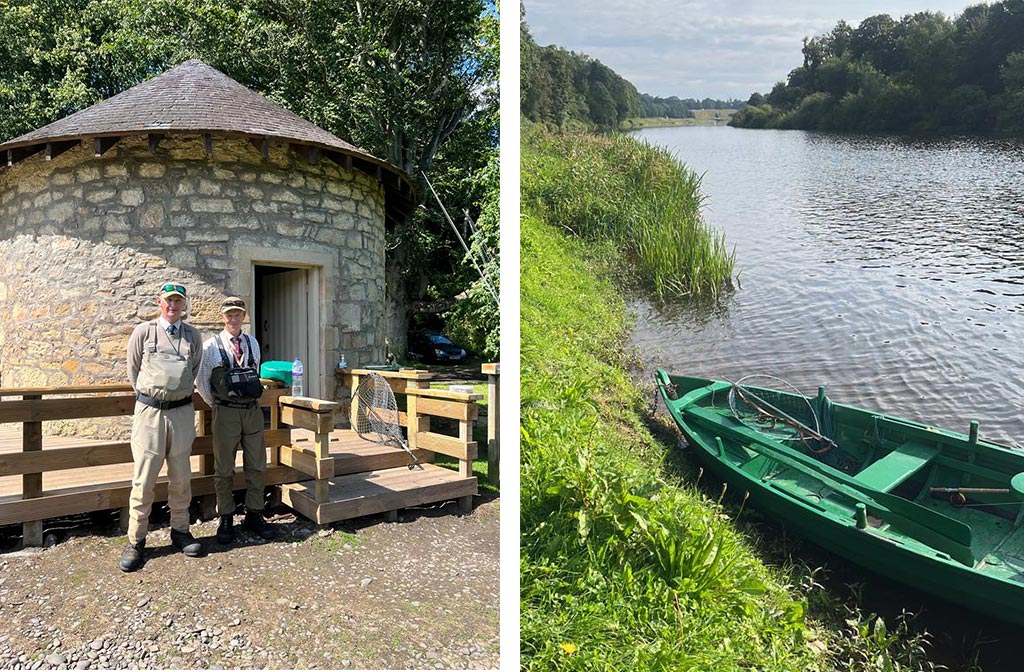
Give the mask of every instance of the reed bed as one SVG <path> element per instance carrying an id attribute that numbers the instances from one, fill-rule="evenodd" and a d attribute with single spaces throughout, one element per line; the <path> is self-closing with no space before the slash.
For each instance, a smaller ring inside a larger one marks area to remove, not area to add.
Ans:
<path id="1" fill-rule="evenodd" d="M 642 285 L 653 291 L 654 298 L 663 302 L 685 298 L 715 298 L 732 287 L 736 253 L 728 249 L 723 234 L 709 227 L 700 213 L 704 198 L 700 190 L 701 178 L 665 151 L 627 136 L 601 136 L 585 134 L 550 134 L 538 126 L 523 127 L 521 191 L 525 209 L 585 240 L 611 242 L 622 252 L 622 258 L 636 273 Z"/>

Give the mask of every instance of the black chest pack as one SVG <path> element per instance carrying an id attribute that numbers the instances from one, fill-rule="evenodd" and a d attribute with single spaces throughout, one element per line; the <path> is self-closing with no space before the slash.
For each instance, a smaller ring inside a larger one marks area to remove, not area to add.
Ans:
<path id="1" fill-rule="evenodd" d="M 248 351 L 248 359 L 245 366 L 233 367 L 234 362 L 223 348 L 220 337 L 216 339 L 223 365 L 224 387 L 229 398 L 236 398 L 257 399 L 262 396 L 263 390 L 252 354 L 253 350 L 248 335 L 244 335 Z"/>

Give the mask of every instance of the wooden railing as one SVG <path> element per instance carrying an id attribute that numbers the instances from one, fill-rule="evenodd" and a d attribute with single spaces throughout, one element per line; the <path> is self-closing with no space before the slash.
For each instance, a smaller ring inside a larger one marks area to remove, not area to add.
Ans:
<path id="1" fill-rule="evenodd" d="M 0 477 L 23 476 L 21 499 L 6 497 L 0 503 L 0 525 L 23 523 L 23 542 L 25 546 L 41 545 L 43 519 L 114 508 L 122 508 L 122 523 L 126 523 L 127 507 L 131 486 L 121 478 L 115 483 L 91 483 L 84 479 L 54 492 L 44 492 L 42 486 L 43 473 L 134 462 L 129 441 L 98 442 L 90 441 L 57 448 L 43 449 L 42 425 L 43 421 L 125 416 L 133 414 L 136 399 L 131 387 L 125 383 L 81 387 L 0 389 L 0 423 L 22 423 L 22 452 L 0 453 Z M 207 428 L 210 409 L 197 393 L 192 399 L 200 419 L 191 455 L 200 457 L 200 477 L 193 476 L 193 495 L 198 496 L 213 495 L 213 444 Z M 264 434 L 268 448 L 291 444 L 291 430 L 281 425 L 287 416 L 279 407 L 279 400 L 287 393 L 288 389 L 266 389 L 258 405 L 271 408 L 271 424 Z M 269 477 L 270 468 L 277 460 L 272 459 L 268 468 L 268 486 L 293 479 L 290 474 L 276 473 L 274 478 Z M 166 500 L 166 483 L 158 483 L 155 501 Z"/>
<path id="2" fill-rule="evenodd" d="M 473 439 L 473 427 L 478 416 L 477 401 L 483 398 L 481 394 L 457 392 L 429 388 L 433 374 L 427 371 L 411 369 L 403 369 L 396 372 L 356 369 L 351 372 L 352 380 L 351 424 L 353 428 L 357 426 L 357 419 L 360 412 L 356 391 L 361 377 L 374 372 L 385 378 L 395 393 L 406 395 L 406 411 L 398 413 L 399 424 L 405 427 L 407 443 L 411 450 L 424 450 L 443 454 L 458 459 L 460 475 L 468 478 L 473 476 L 472 464 L 478 453 L 478 444 Z M 431 418 L 443 418 L 456 421 L 457 434 L 451 435 L 437 432 L 432 429 Z M 472 497 L 460 499 L 460 505 L 464 511 L 471 508 Z"/>

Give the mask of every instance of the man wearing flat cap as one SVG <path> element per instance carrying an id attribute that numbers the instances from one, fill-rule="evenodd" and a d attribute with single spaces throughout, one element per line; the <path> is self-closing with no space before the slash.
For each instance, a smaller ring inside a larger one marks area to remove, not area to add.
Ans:
<path id="1" fill-rule="evenodd" d="M 160 288 L 157 300 L 161 316 L 137 325 L 129 339 L 127 349 L 127 368 L 130 381 L 136 393 L 131 439 L 134 470 L 129 506 L 128 542 L 119 559 L 121 571 L 130 572 L 142 567 L 149 520 L 158 475 L 166 460 L 172 545 L 191 558 L 202 555 L 205 548 L 190 534 L 188 509 L 191 499 L 191 471 L 190 456 L 195 435 L 195 414 L 192 398 L 195 380 L 202 360 L 202 338 L 198 329 L 182 322 L 187 307 L 186 288 L 180 283 L 167 283 Z"/>
<path id="2" fill-rule="evenodd" d="M 220 523 L 216 535 L 217 542 L 225 546 L 235 540 L 233 520 L 235 509 L 233 490 L 236 450 L 241 444 L 246 485 L 245 510 L 242 528 L 264 539 L 273 539 L 277 534 L 263 519 L 266 458 L 263 415 L 258 403 L 263 389 L 259 380 L 260 348 L 255 338 L 241 330 L 247 312 L 244 301 L 238 297 L 229 297 L 222 303 L 221 312 L 224 330 L 204 342 L 202 362 L 197 381 L 197 390 L 212 409 L 212 428 L 214 463 L 214 479 Z"/>

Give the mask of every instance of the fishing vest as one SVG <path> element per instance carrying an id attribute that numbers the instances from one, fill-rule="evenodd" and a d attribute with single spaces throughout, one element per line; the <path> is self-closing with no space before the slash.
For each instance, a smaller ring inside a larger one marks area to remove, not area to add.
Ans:
<path id="1" fill-rule="evenodd" d="M 229 356 L 222 345 L 222 340 L 219 335 L 214 337 L 222 360 L 222 365 L 214 368 L 211 373 L 211 387 L 216 401 L 219 405 L 237 408 L 248 408 L 262 396 L 263 390 L 253 356 L 253 348 L 249 335 L 242 334 L 246 342 L 248 359 L 245 366 L 235 366 L 234 358 Z"/>
<path id="2" fill-rule="evenodd" d="M 190 345 L 187 340 L 185 354 L 181 353 L 183 325 L 179 324 L 177 341 L 177 345 L 171 340 L 170 336 L 154 321 L 149 324 L 153 342 L 146 341 L 140 370 L 136 380 L 136 392 L 158 402 L 171 402 L 191 399 L 194 385 L 193 371 L 189 361 Z M 157 342 L 161 332 L 176 352 L 161 352 L 157 350 Z"/>

